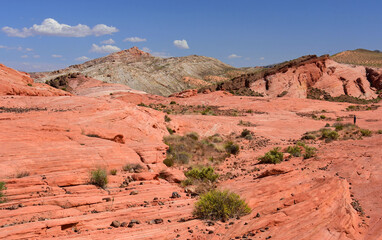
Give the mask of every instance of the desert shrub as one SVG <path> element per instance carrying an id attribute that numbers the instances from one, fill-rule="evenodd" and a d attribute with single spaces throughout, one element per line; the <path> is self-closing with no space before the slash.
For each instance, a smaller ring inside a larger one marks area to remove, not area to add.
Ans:
<path id="1" fill-rule="evenodd" d="M 305 152 L 303 156 L 304 159 L 308 159 L 316 155 L 316 148 L 308 146 L 306 146 L 304 147 L 305 151 Z"/>
<path id="2" fill-rule="evenodd" d="M 143 103 L 139 103 L 138 106 L 145 107 L 149 107 L 147 105 Z"/>
<path id="3" fill-rule="evenodd" d="M 237 144 L 235 144 L 231 141 L 230 141 L 226 143 L 224 147 L 227 152 L 228 153 L 233 154 L 235 155 L 239 153 L 239 145 Z"/>
<path id="4" fill-rule="evenodd" d="M 195 206 L 193 214 L 198 218 L 204 219 L 219 220 L 227 220 L 231 218 L 243 216 L 248 214 L 252 211 L 245 202 L 245 201 L 240 198 L 240 196 L 227 190 L 223 191 L 216 190 L 212 190 L 202 195 L 199 201 L 195 203 Z"/>
<path id="5" fill-rule="evenodd" d="M 167 130 L 171 136 L 174 132 L 171 128 L 167 126 L 167 128 L 166 126 Z"/>
<path id="6" fill-rule="evenodd" d="M 199 139 L 199 135 L 195 132 L 191 132 L 186 135 L 186 136 L 194 140 L 198 140 Z"/>
<path id="7" fill-rule="evenodd" d="M 321 132 L 321 138 L 324 139 L 333 140 L 337 140 L 339 136 L 339 135 L 336 131 L 329 129 L 325 128 L 320 130 Z"/>
<path id="8" fill-rule="evenodd" d="M 248 136 L 252 137 L 252 132 L 251 131 L 247 129 L 243 129 L 240 136 L 243 138 L 246 138 L 247 140 Z"/>
<path id="9" fill-rule="evenodd" d="M 302 150 L 301 149 L 299 146 L 288 146 L 286 150 L 286 152 L 290 154 L 295 157 L 300 157 L 301 155 Z"/>
<path id="10" fill-rule="evenodd" d="M 362 136 L 369 137 L 373 134 L 372 133 L 369 129 L 360 129 L 360 132 Z"/>
<path id="11" fill-rule="evenodd" d="M 165 115 L 164 118 L 165 122 L 170 122 L 171 120 L 171 118 L 167 115 Z"/>
<path id="12" fill-rule="evenodd" d="M 105 188 L 107 185 L 108 181 L 107 172 L 106 170 L 101 168 L 97 168 L 96 170 L 91 171 L 90 175 L 90 183 L 94 185 L 98 186 L 102 188 Z"/>
<path id="13" fill-rule="evenodd" d="M 280 152 L 280 148 L 276 147 L 268 152 L 263 156 L 259 158 L 261 164 L 262 163 L 270 163 L 274 164 L 279 163 L 282 161 L 283 161 L 283 154 L 284 153 Z"/>
<path id="14" fill-rule="evenodd" d="M 307 134 L 302 137 L 303 141 L 304 139 L 307 140 L 315 140 L 316 138 L 317 137 L 313 134 Z"/>
<path id="15" fill-rule="evenodd" d="M 116 175 L 117 173 L 117 169 L 111 169 L 109 173 L 112 175 Z"/>
<path id="16" fill-rule="evenodd" d="M 5 196 L 3 192 L 3 190 L 6 190 L 7 189 L 6 186 L 5 182 L 0 182 L 0 203 L 4 203 L 6 201 Z"/>
<path id="17" fill-rule="evenodd" d="M 138 164 L 127 164 L 122 167 L 123 171 L 134 172 L 139 173 L 137 172 L 142 172 L 144 169 L 142 165 Z"/>
<path id="18" fill-rule="evenodd" d="M 198 168 L 194 168 L 186 172 L 185 175 L 187 178 L 200 180 L 205 181 L 209 181 L 213 182 L 216 181 L 219 176 L 219 175 L 215 173 L 213 168 L 211 167 L 204 167 L 200 169 Z"/>
<path id="19" fill-rule="evenodd" d="M 166 158 L 163 162 L 167 167 L 172 167 L 174 164 L 174 160 L 170 158 Z"/>
<path id="20" fill-rule="evenodd" d="M 325 115 L 321 115 L 320 118 L 321 119 L 326 119 L 326 116 Z"/>
<path id="21" fill-rule="evenodd" d="M 339 117 L 337 117 L 336 121 L 343 121 L 343 118 Z"/>
<path id="22" fill-rule="evenodd" d="M 171 105 L 175 105 L 177 103 L 175 101 L 171 101 L 170 104 Z"/>
<path id="23" fill-rule="evenodd" d="M 217 143 L 223 142 L 223 138 L 218 134 L 216 134 L 210 137 L 210 138 L 212 142 Z"/>
<path id="24" fill-rule="evenodd" d="M 283 91 L 283 92 L 277 95 L 277 97 L 282 97 L 286 95 L 287 93 L 288 95 L 288 91 Z"/>
<path id="25" fill-rule="evenodd" d="M 382 134 L 382 130 L 378 130 L 377 133 L 378 134 Z"/>
<path id="26" fill-rule="evenodd" d="M 20 171 L 22 172 L 18 172 L 15 177 L 17 178 L 21 178 L 26 177 L 30 175 L 30 172 L 26 171 Z"/>
<path id="27" fill-rule="evenodd" d="M 330 127 L 330 124 L 328 123 L 326 123 L 325 127 Z"/>

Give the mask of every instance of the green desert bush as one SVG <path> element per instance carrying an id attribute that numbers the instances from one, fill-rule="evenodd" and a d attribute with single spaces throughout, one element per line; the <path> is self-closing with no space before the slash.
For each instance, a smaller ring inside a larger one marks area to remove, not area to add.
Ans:
<path id="1" fill-rule="evenodd" d="M 262 163 L 270 163 L 274 164 L 279 163 L 282 161 L 283 161 L 283 154 L 284 153 L 280 152 L 280 148 L 276 147 L 268 152 L 263 156 L 259 158 L 261 164 Z"/>
<path id="2" fill-rule="evenodd" d="M 190 170 L 185 173 L 185 176 L 190 179 L 194 179 L 204 181 L 208 181 L 215 182 L 219 176 L 219 175 L 215 173 L 213 168 L 211 167 L 203 167 L 201 168 L 194 168 Z"/>
<path id="3" fill-rule="evenodd" d="M 252 138 L 252 133 L 251 131 L 247 129 L 243 129 L 241 133 L 240 137 L 244 138 L 248 140 L 251 140 Z"/>
<path id="4" fill-rule="evenodd" d="M 97 168 L 96 170 L 91 171 L 90 176 L 90 183 L 94 185 L 98 186 L 102 188 L 105 188 L 107 185 L 108 181 L 107 172 L 106 170 L 101 168 Z"/>
<path id="5" fill-rule="evenodd" d="M 170 122 L 171 120 L 171 118 L 167 115 L 165 115 L 164 118 L 165 122 Z"/>
<path id="6" fill-rule="evenodd" d="M 307 146 L 307 145 L 303 148 L 305 149 L 305 153 L 303 154 L 303 158 L 306 159 L 308 159 L 315 156 L 316 154 L 317 149 L 313 147 Z"/>
<path id="7" fill-rule="evenodd" d="M 339 135 L 336 131 L 329 129 L 325 128 L 320 130 L 321 132 L 321 138 L 324 139 L 333 140 L 337 140 L 339 136 Z"/>
<path id="8" fill-rule="evenodd" d="M 186 134 L 186 136 L 194 140 L 198 140 L 199 138 L 199 137 L 198 133 L 194 132 L 189 132 L 191 133 Z"/>
<path id="9" fill-rule="evenodd" d="M 373 134 L 372 133 L 369 129 L 360 129 L 360 132 L 362 136 L 369 137 Z"/>
<path id="10" fill-rule="evenodd" d="M 174 160 L 170 158 L 166 158 L 163 162 L 167 167 L 172 167 L 174 164 Z"/>
<path id="11" fill-rule="evenodd" d="M 299 146 L 288 146 L 286 150 L 286 152 L 290 154 L 295 157 L 300 157 L 301 155 L 302 150 L 301 149 Z"/>
<path id="12" fill-rule="evenodd" d="M 231 218 L 243 216 L 248 214 L 252 211 L 248 206 L 245 201 L 240 198 L 240 196 L 227 190 L 223 191 L 216 190 L 212 190 L 202 195 L 198 202 L 196 202 L 193 214 L 198 218 L 202 219 L 221 220 L 227 220 Z"/>
<path id="13" fill-rule="evenodd" d="M 224 147 L 227 152 L 227 153 L 236 155 L 237 154 L 239 153 L 239 145 L 237 144 L 235 144 L 231 141 L 230 141 L 226 143 Z"/>
<path id="14" fill-rule="evenodd" d="M 5 196 L 3 192 L 3 191 L 7 189 L 6 186 L 5 182 L 0 182 L 0 203 L 4 203 L 6 201 Z"/>
<path id="15" fill-rule="evenodd" d="M 382 134 L 382 130 L 378 130 L 377 133 L 378 134 Z"/>

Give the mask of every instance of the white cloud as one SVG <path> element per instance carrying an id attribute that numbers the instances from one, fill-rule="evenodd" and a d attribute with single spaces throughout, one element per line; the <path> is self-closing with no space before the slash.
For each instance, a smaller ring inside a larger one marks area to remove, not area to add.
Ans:
<path id="1" fill-rule="evenodd" d="M 56 58 L 62 58 L 62 55 L 58 55 L 54 54 L 52 55 L 51 56 L 51 57 Z"/>
<path id="2" fill-rule="evenodd" d="M 29 52 L 34 50 L 30 48 L 26 48 L 25 51 Z"/>
<path id="3" fill-rule="evenodd" d="M 27 56 L 29 55 L 24 55 L 20 57 L 23 58 L 24 58 L 24 59 L 29 57 Z"/>
<path id="4" fill-rule="evenodd" d="M 114 40 L 110 38 L 110 39 L 102 41 L 101 40 L 101 44 L 113 44 L 116 42 Z"/>
<path id="5" fill-rule="evenodd" d="M 264 57 L 260 57 L 260 60 L 264 60 L 265 58 Z"/>
<path id="6" fill-rule="evenodd" d="M 37 35 L 50 36 L 76 37 L 83 37 L 93 35 L 98 36 L 115 33 L 119 31 L 117 28 L 103 24 L 99 24 L 91 28 L 87 25 L 79 24 L 75 26 L 71 26 L 66 24 L 61 24 L 52 18 L 48 18 L 43 21 L 41 25 L 34 24 L 32 27 L 28 28 L 25 27 L 21 29 L 18 29 L 6 26 L 1 30 L 11 37 L 19 37 L 24 38 Z"/>
<path id="7" fill-rule="evenodd" d="M 82 56 L 77 58 L 74 60 L 79 61 L 86 61 L 90 59 L 91 58 L 89 58 L 85 56 Z"/>
<path id="8" fill-rule="evenodd" d="M 145 47 L 144 48 L 143 46 L 142 51 L 150 53 L 151 51 L 149 48 Z"/>
<path id="9" fill-rule="evenodd" d="M 183 39 L 184 40 L 174 40 L 173 44 L 178 48 L 183 49 L 189 49 L 189 47 L 187 41 Z"/>
<path id="10" fill-rule="evenodd" d="M 130 38 L 126 38 L 122 41 L 135 42 L 144 42 L 148 41 L 144 38 L 136 37 L 128 37 Z"/>
<path id="11" fill-rule="evenodd" d="M 239 56 L 235 54 L 232 54 L 227 57 L 230 59 L 240 58 L 243 56 Z"/>
<path id="12" fill-rule="evenodd" d="M 95 44 L 92 44 L 92 48 L 91 48 L 90 52 L 103 53 L 111 53 L 119 51 L 121 51 L 121 49 L 116 46 L 110 45 L 105 45 L 99 46 Z"/>

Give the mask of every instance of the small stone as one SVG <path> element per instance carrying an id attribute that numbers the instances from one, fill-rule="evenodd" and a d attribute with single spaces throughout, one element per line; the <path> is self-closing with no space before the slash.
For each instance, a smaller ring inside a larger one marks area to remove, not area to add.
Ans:
<path id="1" fill-rule="evenodd" d="M 151 224 L 158 224 L 163 223 L 163 219 L 153 219 L 155 220 L 151 220 L 150 223 Z"/>
<path id="2" fill-rule="evenodd" d="M 188 231 L 188 232 L 193 233 L 193 230 L 191 229 L 189 230 Z"/>
<path id="3" fill-rule="evenodd" d="M 122 222 L 120 226 L 122 227 L 126 227 L 128 224 L 126 222 Z"/>
<path id="4" fill-rule="evenodd" d="M 121 226 L 121 223 L 118 221 L 113 221 L 110 226 L 117 228 Z"/>
<path id="5" fill-rule="evenodd" d="M 137 195 L 139 193 L 137 192 L 139 191 L 135 190 L 131 192 L 130 191 L 130 195 Z"/>
<path id="6" fill-rule="evenodd" d="M 259 218 L 260 217 L 260 213 L 257 213 L 255 217 L 255 218 Z"/>
<path id="7" fill-rule="evenodd" d="M 209 230 L 208 233 L 209 234 L 213 234 L 215 232 L 213 230 Z"/>
<path id="8" fill-rule="evenodd" d="M 171 198 L 180 198 L 181 197 L 179 193 L 175 192 L 173 192 Z"/>
<path id="9" fill-rule="evenodd" d="M 129 222 L 135 224 L 140 224 L 140 221 L 135 219 L 133 219 Z"/>

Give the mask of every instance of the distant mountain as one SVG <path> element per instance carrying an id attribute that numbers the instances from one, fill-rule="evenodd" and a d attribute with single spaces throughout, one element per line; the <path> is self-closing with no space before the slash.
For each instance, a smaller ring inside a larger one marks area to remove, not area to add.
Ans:
<path id="1" fill-rule="evenodd" d="M 382 54 L 379 50 L 369 51 L 371 50 L 361 49 L 357 49 L 355 50 L 350 50 L 341 52 L 334 55 L 331 58 L 337 62 L 342 63 L 358 65 L 381 68 L 382 66 Z"/>
<path id="2" fill-rule="evenodd" d="M 70 73 L 80 73 L 83 75 L 109 83 L 116 83 L 128 85 L 132 89 L 138 90 L 153 94 L 165 96 L 191 88 L 198 88 L 231 79 L 231 78 L 248 72 L 255 71 L 255 68 L 237 69 L 214 58 L 194 55 L 183 57 L 177 57 L 165 58 L 155 57 L 148 53 L 140 50 L 136 47 L 114 53 L 104 57 L 88 61 L 82 64 L 74 65 L 64 69 L 50 72 L 34 73 L 30 74 L 36 81 L 45 82 Z"/>
<path id="3" fill-rule="evenodd" d="M 269 68 L 264 68 L 255 73 L 244 74 L 228 81 L 201 88 L 198 92 L 207 92 L 219 90 L 229 91 L 237 95 L 277 97 L 309 98 L 345 101 L 352 101 L 356 99 L 370 100 L 377 98 L 382 88 L 382 69 L 372 68 L 361 66 L 351 66 L 334 61 L 327 55 L 319 57 L 312 55 L 308 55 L 286 62 L 279 64 Z"/>

